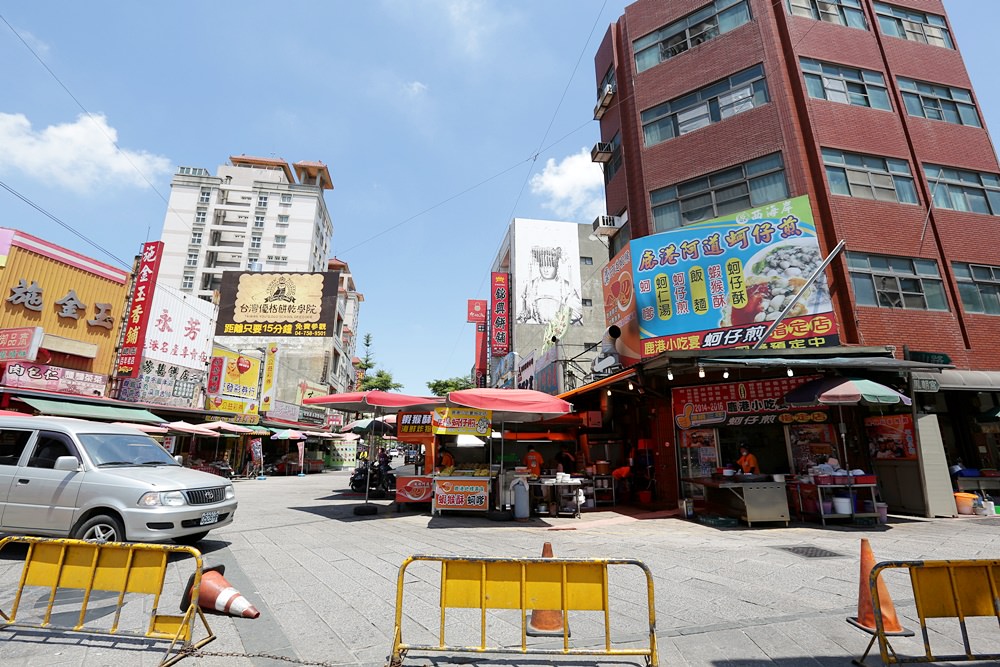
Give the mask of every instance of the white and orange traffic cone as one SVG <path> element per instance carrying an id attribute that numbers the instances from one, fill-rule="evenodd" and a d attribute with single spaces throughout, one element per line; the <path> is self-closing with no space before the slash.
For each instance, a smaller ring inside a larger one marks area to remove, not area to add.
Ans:
<path id="1" fill-rule="evenodd" d="M 198 606 L 203 609 L 239 617 L 254 619 L 260 617 L 260 612 L 250 602 L 223 577 L 225 569 L 224 564 L 207 568 L 203 572 L 199 589 Z M 191 590 L 193 586 L 194 574 L 189 579 L 181 604 L 181 611 L 186 612 L 191 603 Z"/>
<path id="2" fill-rule="evenodd" d="M 533 609 L 526 630 L 526 635 L 534 637 L 559 636 L 570 635 L 568 627 L 564 625 L 565 621 L 563 613 L 560 609 L 553 610 L 549 609 Z M 552 544 L 546 541 L 543 545 L 542 558 L 553 558 Z"/>
<path id="3" fill-rule="evenodd" d="M 868 539 L 861 539 L 859 596 L 858 600 L 858 613 L 856 618 L 849 619 L 854 625 L 873 633 L 877 631 L 870 585 L 870 574 L 875 565 L 875 560 Z M 879 577 L 876 584 L 885 635 L 903 635 L 908 636 L 913 633 L 905 629 L 901 626 L 885 582 Z"/>

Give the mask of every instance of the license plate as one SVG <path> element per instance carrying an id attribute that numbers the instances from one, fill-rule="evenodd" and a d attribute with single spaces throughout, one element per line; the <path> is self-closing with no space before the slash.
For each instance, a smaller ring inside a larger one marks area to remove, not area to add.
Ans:
<path id="1" fill-rule="evenodd" d="M 206 525 L 215 523 L 220 519 L 217 511 L 203 513 L 200 520 L 200 525 Z"/>

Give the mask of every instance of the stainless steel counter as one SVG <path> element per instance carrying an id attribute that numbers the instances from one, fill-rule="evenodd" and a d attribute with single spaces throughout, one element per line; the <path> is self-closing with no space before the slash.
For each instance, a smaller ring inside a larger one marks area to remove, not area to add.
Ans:
<path id="1" fill-rule="evenodd" d="M 709 509 L 736 516 L 745 521 L 751 526 L 755 522 L 783 521 L 788 526 L 790 517 L 785 482 L 772 481 L 740 481 L 736 478 L 717 479 L 708 477 L 701 478 L 683 478 L 682 481 L 701 486 L 705 489 L 705 500 Z"/>

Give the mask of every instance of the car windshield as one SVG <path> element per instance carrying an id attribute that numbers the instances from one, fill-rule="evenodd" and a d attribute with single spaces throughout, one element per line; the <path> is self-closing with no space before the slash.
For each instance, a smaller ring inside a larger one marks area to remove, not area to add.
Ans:
<path id="1" fill-rule="evenodd" d="M 80 441 L 88 455 L 95 465 L 102 466 L 120 465 L 124 466 L 139 465 L 179 465 L 164 448 L 151 438 L 142 435 L 106 434 L 91 433 L 78 435 Z"/>

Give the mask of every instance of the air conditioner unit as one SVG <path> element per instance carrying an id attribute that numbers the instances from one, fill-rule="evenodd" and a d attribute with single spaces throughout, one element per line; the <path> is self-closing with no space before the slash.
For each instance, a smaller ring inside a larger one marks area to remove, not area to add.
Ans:
<path id="1" fill-rule="evenodd" d="M 595 235 L 609 237 L 614 236 L 617 232 L 624 224 L 624 219 L 620 216 L 601 215 L 594 220 L 592 229 Z"/>
<path id="2" fill-rule="evenodd" d="M 598 102 L 594 110 L 594 119 L 599 121 L 610 106 L 615 90 L 611 84 L 607 84 L 604 88 L 599 97 Z"/>
<path id="3" fill-rule="evenodd" d="M 613 148 L 610 143 L 597 142 L 594 146 L 591 153 L 592 161 L 597 162 L 605 163 L 611 160 Z"/>

